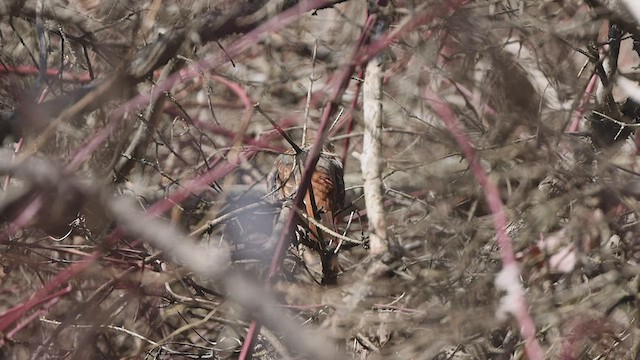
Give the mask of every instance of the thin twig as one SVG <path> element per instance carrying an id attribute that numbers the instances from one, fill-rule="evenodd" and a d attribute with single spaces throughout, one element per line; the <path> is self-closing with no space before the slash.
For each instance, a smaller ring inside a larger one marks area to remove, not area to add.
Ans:
<path id="1" fill-rule="evenodd" d="M 47 65 L 47 44 L 44 25 L 42 16 L 43 6 L 43 0 L 38 0 L 36 3 L 36 29 L 39 48 L 39 69 L 37 78 L 35 83 L 33 96 L 36 96 L 36 93 L 41 90 L 42 84 L 46 79 Z"/>
<path id="2" fill-rule="evenodd" d="M 311 73 L 309 76 L 309 85 L 307 93 L 303 118 L 303 128 L 302 139 L 301 144 L 305 144 L 307 140 L 307 133 L 308 123 L 309 117 L 310 105 L 312 94 L 313 85 L 315 81 L 315 71 L 317 51 L 318 44 L 318 40 L 316 38 L 314 45 L 312 56 L 312 64 Z"/>
<path id="3" fill-rule="evenodd" d="M 276 130 L 291 146 L 297 154 L 301 154 L 303 151 L 286 133 L 267 113 L 262 110 L 259 103 L 254 103 L 254 107 L 259 113 L 265 117 Z"/>
<path id="4" fill-rule="evenodd" d="M 286 206 L 294 210 L 302 217 L 326 233 L 338 239 L 351 243 L 363 246 L 364 242 L 350 238 L 334 231 L 330 229 L 314 218 L 310 216 L 304 211 L 292 207 L 292 206 Z"/>
<path id="5" fill-rule="evenodd" d="M 640 124 L 633 124 L 625 123 L 615 119 L 614 118 L 603 113 L 598 111 L 592 111 L 592 113 L 601 116 L 601 117 L 621 126 L 622 128 L 626 127 L 633 128 L 640 128 Z"/>
<path id="6" fill-rule="evenodd" d="M 203 233 L 209 229 L 213 228 L 218 225 L 226 222 L 240 214 L 251 210 L 265 206 L 264 203 L 257 202 L 257 203 L 250 204 L 237 209 L 231 211 L 214 219 L 208 221 L 203 225 L 199 228 L 191 232 L 188 236 L 195 237 L 199 236 Z"/>
<path id="7" fill-rule="evenodd" d="M 155 347 L 158 347 L 167 352 L 171 354 L 185 354 L 172 349 L 171 349 L 159 343 L 145 337 L 133 331 L 127 329 L 123 327 L 111 325 L 69 325 L 69 327 L 81 329 L 84 328 L 97 328 L 108 329 L 124 333 L 134 337 L 143 341 Z M 63 323 L 59 322 L 61 321 L 51 320 L 41 316 L 40 321 L 44 323 L 59 326 Z"/>

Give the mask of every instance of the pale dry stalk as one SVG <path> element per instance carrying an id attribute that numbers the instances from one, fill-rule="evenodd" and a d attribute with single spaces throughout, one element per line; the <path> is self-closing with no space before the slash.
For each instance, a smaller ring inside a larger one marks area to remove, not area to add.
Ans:
<path id="1" fill-rule="evenodd" d="M 363 88 L 363 106 L 364 122 L 363 149 L 360 159 L 363 181 L 365 204 L 369 221 L 370 239 L 370 246 L 369 251 L 371 255 L 379 255 L 385 253 L 388 249 L 388 239 L 382 192 L 383 187 L 381 174 L 382 170 L 381 152 L 382 134 L 382 83 L 384 66 L 380 57 L 376 57 L 367 64 Z"/>

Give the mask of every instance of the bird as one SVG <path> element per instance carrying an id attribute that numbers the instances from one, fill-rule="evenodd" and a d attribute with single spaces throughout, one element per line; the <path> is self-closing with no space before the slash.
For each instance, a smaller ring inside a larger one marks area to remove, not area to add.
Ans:
<path id="1" fill-rule="evenodd" d="M 332 230 L 336 231 L 335 216 L 344 206 L 345 196 L 344 173 L 343 165 L 331 144 L 325 144 L 323 148 L 311 178 L 311 183 L 304 199 L 304 211 L 308 216 L 317 220 L 326 227 Z M 273 202 L 280 203 L 292 200 L 297 194 L 304 168 L 304 161 L 311 147 L 307 144 L 302 148 L 292 149 L 278 156 L 275 161 L 273 169 L 267 177 L 267 184 L 270 198 Z M 322 285 L 332 285 L 337 283 L 337 276 L 341 270 L 339 265 L 337 252 L 338 242 L 334 237 L 325 233 L 311 222 L 301 219 L 297 227 L 308 230 L 308 236 L 301 236 L 302 242 L 320 255 L 323 275 L 322 280 Z"/>

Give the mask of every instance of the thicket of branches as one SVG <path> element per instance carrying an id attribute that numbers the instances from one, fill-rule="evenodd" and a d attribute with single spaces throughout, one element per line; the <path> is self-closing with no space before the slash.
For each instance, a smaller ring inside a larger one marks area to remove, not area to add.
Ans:
<path id="1" fill-rule="evenodd" d="M 633 1 L 446 0 L 404 1 L 261 0 L 257 1 L 7 0 L 0 3 L 0 173 L 2 177 L 0 252 L 0 359 L 243 358 L 278 358 L 518 359 L 637 358 L 640 354 L 640 331 L 638 327 L 640 166 L 635 132 L 640 114 L 640 90 L 637 86 L 640 44 L 640 7 Z M 299 193 L 303 195 L 323 145 L 331 144 L 344 165 L 347 204 L 338 215 L 340 267 L 337 285 L 322 286 L 318 262 L 296 233 L 303 196 L 280 205 L 268 201 L 266 178 L 277 155 L 290 149 L 280 130 L 300 144 L 308 143 Z"/>

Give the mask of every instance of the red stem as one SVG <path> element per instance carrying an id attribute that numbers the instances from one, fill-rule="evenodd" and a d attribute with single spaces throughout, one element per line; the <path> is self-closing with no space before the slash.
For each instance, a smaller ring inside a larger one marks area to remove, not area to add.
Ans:
<path id="1" fill-rule="evenodd" d="M 38 76 L 39 70 L 32 66 L 26 66 L 22 65 L 16 66 L 6 66 L 0 64 L 0 76 L 3 74 L 14 74 L 24 76 Z M 87 83 L 92 81 L 88 73 L 80 74 L 76 74 L 65 71 L 62 75 L 61 79 L 62 81 L 71 82 Z M 45 76 L 52 78 L 60 77 L 60 69 L 47 69 Z"/>
<path id="2" fill-rule="evenodd" d="M 580 121 L 584 115 L 586 108 L 586 106 L 591 99 L 599 78 L 597 74 L 593 74 L 588 84 L 577 108 L 574 117 L 569 126 L 567 130 L 569 132 L 576 132 L 578 129 Z"/>
<path id="3" fill-rule="evenodd" d="M 469 165 L 477 181 L 484 190 L 485 196 L 492 214 L 503 265 L 503 271 L 517 271 L 517 265 L 511 238 L 507 232 L 507 221 L 499 191 L 497 187 L 489 178 L 479 163 L 469 139 L 465 136 L 451 107 L 438 95 L 427 89 L 424 96 L 431 101 L 431 106 L 440 117 L 449 131 L 453 135 Z M 521 334 L 525 340 L 525 350 L 529 359 L 536 360 L 544 360 L 544 353 L 536 337 L 536 331 L 534 322 L 528 311 L 528 307 L 522 291 L 518 291 L 511 295 L 517 308 L 514 314 L 518 322 Z"/>

